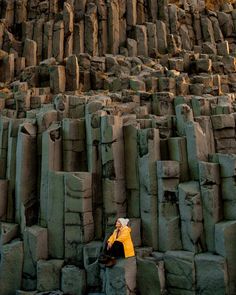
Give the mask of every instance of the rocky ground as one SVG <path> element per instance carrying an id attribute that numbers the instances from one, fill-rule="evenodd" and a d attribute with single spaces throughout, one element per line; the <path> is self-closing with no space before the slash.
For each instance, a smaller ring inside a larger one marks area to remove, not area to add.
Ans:
<path id="1" fill-rule="evenodd" d="M 236 140 L 235 136 L 236 104 L 236 4 L 223 3 L 218 11 L 208 10 L 203 0 L 181 1 L 176 5 L 164 0 L 67 0 L 40 1 L 36 0 L 0 0 L 0 212 L 1 228 L 0 295 L 21 295 L 100 294 L 115 295 L 131 294 L 152 295 L 236 294 Z M 112 230 L 117 217 L 129 217 L 137 259 L 120 260 L 113 268 L 104 268 L 96 262 L 106 237 Z"/>

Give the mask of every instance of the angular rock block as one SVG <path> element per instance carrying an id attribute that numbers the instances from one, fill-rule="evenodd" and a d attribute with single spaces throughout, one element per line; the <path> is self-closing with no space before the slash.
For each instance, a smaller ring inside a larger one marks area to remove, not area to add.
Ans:
<path id="1" fill-rule="evenodd" d="M 0 227 L 1 227 L 0 244 L 0 248 L 4 245 L 8 243 L 12 240 L 16 238 L 17 238 L 19 231 L 19 225 L 17 224 L 11 223 L 1 222 Z"/>
<path id="2" fill-rule="evenodd" d="M 6 220 L 7 212 L 7 205 L 8 189 L 8 180 L 2 180 L 4 179 L 0 180 L 0 220 L 2 221 Z"/>
<path id="3" fill-rule="evenodd" d="M 212 162 L 220 164 L 220 176 L 224 178 L 225 177 L 234 177 L 236 174 L 236 155 L 232 154 L 227 154 L 218 153 L 210 155 L 210 162 Z"/>
<path id="4" fill-rule="evenodd" d="M 37 196 L 37 140 L 36 138 L 37 130 L 35 125 L 28 123 L 24 123 L 19 127 L 17 145 L 16 154 L 17 152 L 16 165 L 16 172 L 15 195 L 15 212 L 16 220 L 21 226 L 21 231 L 23 231 L 25 226 L 29 226 L 35 223 L 36 219 L 35 217 L 31 217 L 29 212 L 33 212 L 34 215 L 37 215 L 37 211 L 35 207 Z"/>
<path id="5" fill-rule="evenodd" d="M 220 189 L 218 185 L 205 185 L 201 186 L 201 195 L 203 212 L 204 228 L 205 234 L 206 244 L 208 251 L 215 252 L 215 224 L 219 222 L 219 221 L 223 219 L 223 215 L 222 202 L 220 196 Z"/>
<path id="6" fill-rule="evenodd" d="M 188 182 L 179 184 L 179 204 L 181 223 L 181 231 L 182 237 L 183 249 L 188 251 L 197 252 L 204 250 L 204 236 L 202 203 L 200 195 L 200 188 L 198 182 L 192 181 Z"/>
<path id="7" fill-rule="evenodd" d="M 61 93 L 59 93 L 53 97 L 53 105 L 58 114 L 58 121 L 62 120 L 62 118 L 64 118 L 68 116 L 69 102 L 69 98 L 68 96 Z"/>
<path id="8" fill-rule="evenodd" d="M 102 289 L 102 281 L 100 275 L 100 267 L 98 262 L 98 258 L 102 250 L 103 244 L 102 242 L 98 241 L 92 241 L 84 246 L 83 250 L 84 264 L 84 265 L 86 272 L 87 287 L 86 289 L 89 293 L 89 290 L 95 292 L 93 291 L 98 291 Z"/>
<path id="9" fill-rule="evenodd" d="M 175 161 L 157 161 L 157 177 L 160 178 L 179 178 L 179 162 Z"/>
<path id="10" fill-rule="evenodd" d="M 231 220 L 235 220 L 235 208 L 236 204 L 235 195 L 235 191 L 236 187 L 235 182 L 235 178 L 233 177 L 229 177 L 227 178 L 222 178 L 221 186 L 222 200 L 223 198 L 224 215 L 225 219 Z"/>
<path id="11" fill-rule="evenodd" d="M 179 163 L 180 175 L 180 181 L 182 181 L 183 182 L 188 180 L 189 178 L 188 166 L 187 155 L 187 147 L 186 138 L 182 137 L 171 137 L 169 138 L 168 139 L 168 147 L 170 158 L 171 160 L 180 162 Z"/>
<path id="12" fill-rule="evenodd" d="M 194 115 L 194 117 L 203 116 L 209 116 L 210 114 L 210 101 L 205 98 L 201 96 L 193 96 L 191 103 Z M 196 85 L 200 85 L 198 83 L 202 82 L 202 84 L 206 87 L 213 87 L 212 83 L 213 81 L 209 79 L 205 81 L 203 79 L 202 80 L 200 75 L 196 76 L 195 75 L 195 79 Z"/>
<path id="13" fill-rule="evenodd" d="M 127 38 L 127 42 L 128 56 L 132 57 L 137 56 L 137 41 L 133 39 L 129 38 Z M 134 2 L 133 0 L 132 2 Z"/>
<path id="14" fill-rule="evenodd" d="M 70 173 L 66 173 L 65 176 L 65 212 L 70 212 L 81 213 L 90 212 L 92 211 L 91 186 L 92 177 L 91 173 L 85 172 L 74 172 Z"/>
<path id="15" fill-rule="evenodd" d="M 9 119 L 5 117 L 1 116 L 0 123 L 0 165 L 0 175 L 2 179 L 5 179 L 6 174 L 7 158 L 7 153 L 8 139 L 8 135 Z"/>
<path id="16" fill-rule="evenodd" d="M 103 179 L 103 197 L 104 209 L 106 213 L 111 214 L 116 214 L 118 218 L 119 214 L 124 215 L 126 211 L 126 201 L 125 186 L 125 182 L 122 180 L 117 180 Z"/>
<path id="17" fill-rule="evenodd" d="M 212 125 L 214 130 L 219 130 L 225 128 L 235 128 L 235 120 L 233 114 L 223 114 L 219 115 L 212 115 L 211 117 Z"/>
<path id="18" fill-rule="evenodd" d="M 15 184 L 16 184 L 15 180 L 16 174 L 16 157 L 17 143 L 17 139 L 19 127 L 20 125 L 23 121 L 22 119 L 12 119 L 9 124 L 8 139 L 7 160 L 7 165 L 6 176 L 9 181 L 8 186 L 8 192 L 7 213 L 7 221 L 13 221 L 15 217 L 13 216 L 15 215 L 14 200 Z"/>
<path id="19" fill-rule="evenodd" d="M 87 101 L 87 97 L 85 96 L 78 96 L 70 95 L 69 98 L 69 113 L 68 117 L 73 119 L 84 118 L 85 116 L 85 105 Z"/>
<path id="20" fill-rule="evenodd" d="M 6 54 L 2 60 L 1 60 L 0 79 L 1 82 L 5 82 L 7 83 L 11 82 L 14 76 L 15 65 L 14 60 L 14 54 L 12 53 L 10 54 Z"/>
<path id="21" fill-rule="evenodd" d="M 61 280 L 61 290 L 66 294 L 78 295 L 82 295 L 85 294 L 86 286 L 86 275 L 85 270 L 79 268 L 73 265 L 67 265 L 63 267 L 61 271 L 62 275 Z"/>
<path id="22" fill-rule="evenodd" d="M 195 122 L 188 122 L 185 126 L 186 137 L 187 141 L 187 154 L 189 166 L 190 174 L 193 180 L 198 180 L 199 178 L 198 163 L 199 160 L 203 161 L 207 161 L 208 159 L 208 147 L 206 137 L 199 124 Z"/>
<path id="23" fill-rule="evenodd" d="M 158 178 L 158 183 L 157 181 L 158 187 L 158 202 L 161 203 L 169 203 L 167 202 L 174 203 L 178 203 L 178 191 L 179 179 L 177 178 Z"/>
<path id="24" fill-rule="evenodd" d="M 113 0 L 109 3 L 108 8 L 108 47 L 109 53 L 116 54 L 118 54 L 119 50 L 120 41 L 119 22 L 119 4 L 117 1 Z"/>
<path id="25" fill-rule="evenodd" d="M 234 177 L 226 177 L 228 178 L 223 178 L 221 179 L 221 183 L 222 199 L 227 201 L 234 201 L 236 198 L 236 181 Z"/>
<path id="26" fill-rule="evenodd" d="M 124 179 L 125 175 L 124 174 L 124 153 L 123 130 L 123 125 L 122 118 L 118 116 L 101 116 L 101 137 L 102 143 L 101 150 L 102 156 L 103 174 L 104 178 L 119 179 Z"/>
<path id="27" fill-rule="evenodd" d="M 47 217 L 48 239 L 48 246 L 49 256 L 56 259 L 63 259 L 64 255 L 64 230 L 65 208 L 64 210 L 65 202 L 64 176 L 64 173 L 62 172 L 49 171 L 48 176 L 48 189 L 47 212 Z"/>
<path id="28" fill-rule="evenodd" d="M 106 268 L 105 275 L 105 292 L 106 294 L 115 295 L 125 295 L 129 294 L 130 295 L 134 293 L 135 292 L 136 284 L 136 275 L 137 271 L 136 258 L 134 257 L 129 257 L 131 258 L 117 260 L 117 263 L 111 268 Z"/>
<path id="29" fill-rule="evenodd" d="M 72 54 L 73 46 L 73 39 L 74 21 L 74 15 L 73 4 L 68 3 L 64 3 L 63 10 L 63 15 L 65 40 L 65 46 L 64 44 L 65 50 L 65 56 L 69 56 Z"/>
<path id="30" fill-rule="evenodd" d="M 127 26 L 134 26 L 136 25 L 137 17 L 137 2 L 135 2 L 137 1 L 127 0 L 126 9 L 127 7 L 126 11 L 127 15 L 126 20 L 127 18 Z"/>
<path id="31" fill-rule="evenodd" d="M 199 180 L 201 185 L 212 185 L 214 184 L 219 185 L 220 183 L 220 168 L 219 164 L 201 161 L 199 161 Z"/>
<path id="32" fill-rule="evenodd" d="M 23 235 L 24 239 L 24 250 L 23 273 L 23 286 L 25 290 L 32 290 L 36 289 L 37 282 L 36 267 L 37 261 L 41 259 L 47 259 L 48 255 L 48 236 L 47 229 L 35 225 L 31 227 L 27 227 L 24 231 Z"/>
<path id="33" fill-rule="evenodd" d="M 65 67 L 61 65 L 55 65 L 50 68 L 50 87 L 52 91 L 54 94 L 61 93 L 65 92 L 66 82 L 66 74 Z"/>
<path id="34" fill-rule="evenodd" d="M 156 251 L 158 248 L 158 206 L 157 195 L 149 195 L 146 191 L 141 188 L 140 193 L 140 208 L 141 224 L 142 228 L 141 233 L 142 231 L 142 237 L 143 245 L 153 247 Z"/>
<path id="35" fill-rule="evenodd" d="M 126 189 L 127 203 L 127 216 L 135 218 L 139 218 L 140 216 L 140 191 L 138 190 L 130 190 Z"/>
<path id="36" fill-rule="evenodd" d="M 147 30 L 146 26 L 142 25 L 137 25 L 135 26 L 135 30 L 137 45 L 137 54 L 143 56 L 148 56 L 148 45 L 147 34 Z"/>
<path id="37" fill-rule="evenodd" d="M 48 175 L 49 171 L 57 171 L 61 170 L 62 163 L 61 154 L 62 147 L 61 130 L 60 124 L 55 123 L 50 126 L 43 134 L 42 139 L 42 149 L 41 172 L 40 195 L 40 225 L 45 226 L 47 221 L 48 201 Z"/>
<path id="38" fill-rule="evenodd" d="M 226 259 L 221 256 L 208 253 L 202 253 L 204 254 L 199 254 L 195 256 L 196 274 L 196 286 L 197 292 L 204 294 L 215 294 L 219 295 L 224 294 L 228 294 L 229 290 L 228 289 L 228 273 Z"/>
<path id="39" fill-rule="evenodd" d="M 61 20 L 58 21 L 54 23 L 53 31 L 53 35 L 52 52 L 53 55 L 59 63 L 63 61 L 64 51 L 64 22 Z"/>
<path id="40" fill-rule="evenodd" d="M 167 30 L 165 22 L 161 21 L 162 20 L 157 20 L 156 24 L 157 26 L 157 32 L 159 32 L 159 34 L 157 34 L 157 44 L 158 52 L 162 54 L 165 54 L 167 51 Z"/>
<path id="41" fill-rule="evenodd" d="M 52 53 L 53 47 L 53 32 L 54 20 L 49 20 L 49 21 L 44 23 L 43 38 L 43 57 L 46 59 L 51 58 L 53 55 L 53 51 Z"/>
<path id="42" fill-rule="evenodd" d="M 10 295 L 15 294 L 16 290 L 20 289 L 21 285 L 22 278 L 23 256 L 23 242 L 15 240 L 10 243 L 3 246 L 1 250 L 1 254 L 0 277 L 0 289 L 3 295 Z"/>
<path id="43" fill-rule="evenodd" d="M 37 263 L 37 290 L 40 292 L 48 291 L 59 290 L 61 286 L 61 272 L 64 262 L 64 260 L 39 260 Z"/>
<path id="44" fill-rule="evenodd" d="M 28 66 L 36 66 L 37 64 L 37 44 L 34 40 L 26 39 L 24 43 L 23 57 L 25 57 L 25 65 Z"/>
<path id="45" fill-rule="evenodd" d="M 79 171 L 87 171 L 87 164 L 86 145 L 85 120 L 81 119 L 72 119 L 64 118 L 63 121 L 63 127 L 62 125 L 63 133 L 63 170 L 68 172 Z"/>
<path id="46" fill-rule="evenodd" d="M 138 126 L 134 125 L 130 124 L 131 125 L 126 125 L 123 127 L 124 133 L 124 143 L 125 163 L 126 187 L 129 189 L 139 189 L 138 164 L 137 166 L 138 153 L 137 134 L 138 134 L 137 127 Z"/>
<path id="47" fill-rule="evenodd" d="M 186 104 L 180 104 L 176 106 L 175 109 L 177 123 L 177 127 L 178 135 L 181 136 L 185 136 L 186 134 L 185 126 L 187 122 L 191 121 L 192 122 L 194 121 L 193 114 L 193 112 L 191 108 Z"/>
<path id="48" fill-rule="evenodd" d="M 135 248 L 141 246 L 142 241 L 141 240 L 141 219 L 139 218 L 130 218 L 129 225 L 130 223 L 131 233 L 131 237 Z"/>
<path id="49" fill-rule="evenodd" d="M 156 161 L 160 159 L 160 146 L 159 129 L 146 129 L 138 130 L 138 134 L 139 156 L 139 169 L 140 189 L 142 186 L 146 187 L 147 192 L 151 194 L 157 194 L 157 188 L 156 165 Z"/>
<path id="50" fill-rule="evenodd" d="M 139 291 L 144 295 L 161 295 L 164 290 L 162 289 L 161 272 L 164 268 L 164 264 L 163 261 L 157 262 L 153 259 L 143 258 L 137 258 L 137 286 Z"/>
<path id="51" fill-rule="evenodd" d="M 74 23 L 73 42 L 73 50 L 74 54 L 79 54 L 84 52 L 84 20 L 82 19 L 78 22 Z"/>
<path id="52" fill-rule="evenodd" d="M 74 173 L 67 173 L 65 176 L 65 218 L 66 222 L 65 229 L 65 257 L 70 260 L 81 263 L 82 255 L 83 243 L 87 243 L 91 241 L 94 237 L 94 223 L 92 213 L 92 197 L 91 184 L 92 178 L 90 173 L 86 172 L 76 172 Z"/>
<path id="53" fill-rule="evenodd" d="M 166 274 L 166 282 L 168 294 L 195 294 L 195 285 L 196 281 L 195 276 L 194 253 L 186 251 L 167 251 L 164 255 L 164 259 Z"/>
<path id="54" fill-rule="evenodd" d="M 207 142 L 208 149 L 208 153 L 210 154 L 215 153 L 216 148 L 215 145 L 215 134 L 214 134 L 211 122 L 210 117 L 206 116 L 198 116 L 200 117 L 195 117 L 196 123 L 197 121 L 200 125 L 202 129 L 205 134 Z"/>
<path id="55" fill-rule="evenodd" d="M 236 291 L 236 266 L 234 262 L 235 260 L 236 234 L 236 221 L 224 221 L 217 223 L 215 226 L 215 245 L 216 253 L 222 256 L 226 259 L 227 263 L 228 274 L 229 282 L 229 294 L 234 294 Z"/>
<path id="56" fill-rule="evenodd" d="M 79 89 L 79 69 L 78 60 L 76 56 L 77 55 L 72 55 L 67 58 L 66 67 L 66 90 L 70 91 L 74 91 Z"/>
<path id="57" fill-rule="evenodd" d="M 148 51 L 148 55 L 151 56 L 156 56 L 157 48 L 157 35 L 156 24 L 154 23 L 148 22 L 146 23 L 147 29 L 147 37 Z"/>
<path id="58" fill-rule="evenodd" d="M 170 250 L 181 250 L 182 248 L 180 222 L 179 210 L 177 204 L 169 202 L 170 203 L 159 203 L 158 206 L 158 221 L 159 229 L 158 228 L 159 235 L 159 241 L 158 245 L 159 251 L 163 251 L 164 252 Z"/>
<path id="59" fill-rule="evenodd" d="M 91 3 L 87 6 L 87 10 L 84 18 L 85 38 L 84 42 L 85 48 L 85 52 L 93 56 L 99 55 L 98 54 L 98 26 L 97 11 L 97 7 L 95 4 Z"/>

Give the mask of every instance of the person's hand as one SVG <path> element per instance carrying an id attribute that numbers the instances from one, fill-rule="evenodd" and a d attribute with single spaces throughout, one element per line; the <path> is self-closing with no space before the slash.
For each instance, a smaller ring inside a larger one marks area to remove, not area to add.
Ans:
<path id="1" fill-rule="evenodd" d="M 111 243 L 109 242 L 107 242 L 107 249 L 108 251 L 111 247 Z"/>

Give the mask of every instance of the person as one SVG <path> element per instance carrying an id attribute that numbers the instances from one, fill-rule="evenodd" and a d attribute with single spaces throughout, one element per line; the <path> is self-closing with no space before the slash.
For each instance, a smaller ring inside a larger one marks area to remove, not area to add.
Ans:
<path id="1" fill-rule="evenodd" d="M 106 265 L 107 266 L 111 266 L 115 264 L 117 258 L 127 258 L 135 256 L 134 246 L 132 241 L 131 234 L 131 229 L 128 225 L 129 221 L 129 219 L 125 218 L 118 218 L 116 222 L 115 227 L 116 227 L 112 234 L 108 239 L 106 243 L 105 253 L 100 257 L 100 262 Z"/>

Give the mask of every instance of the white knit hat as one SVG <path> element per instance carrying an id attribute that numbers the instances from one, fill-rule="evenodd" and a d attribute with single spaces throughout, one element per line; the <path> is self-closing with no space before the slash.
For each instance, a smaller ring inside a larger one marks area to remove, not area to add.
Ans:
<path id="1" fill-rule="evenodd" d="M 118 220 L 117 221 L 121 223 L 122 226 L 127 226 L 128 222 L 129 224 L 129 219 L 127 218 L 118 218 Z"/>

